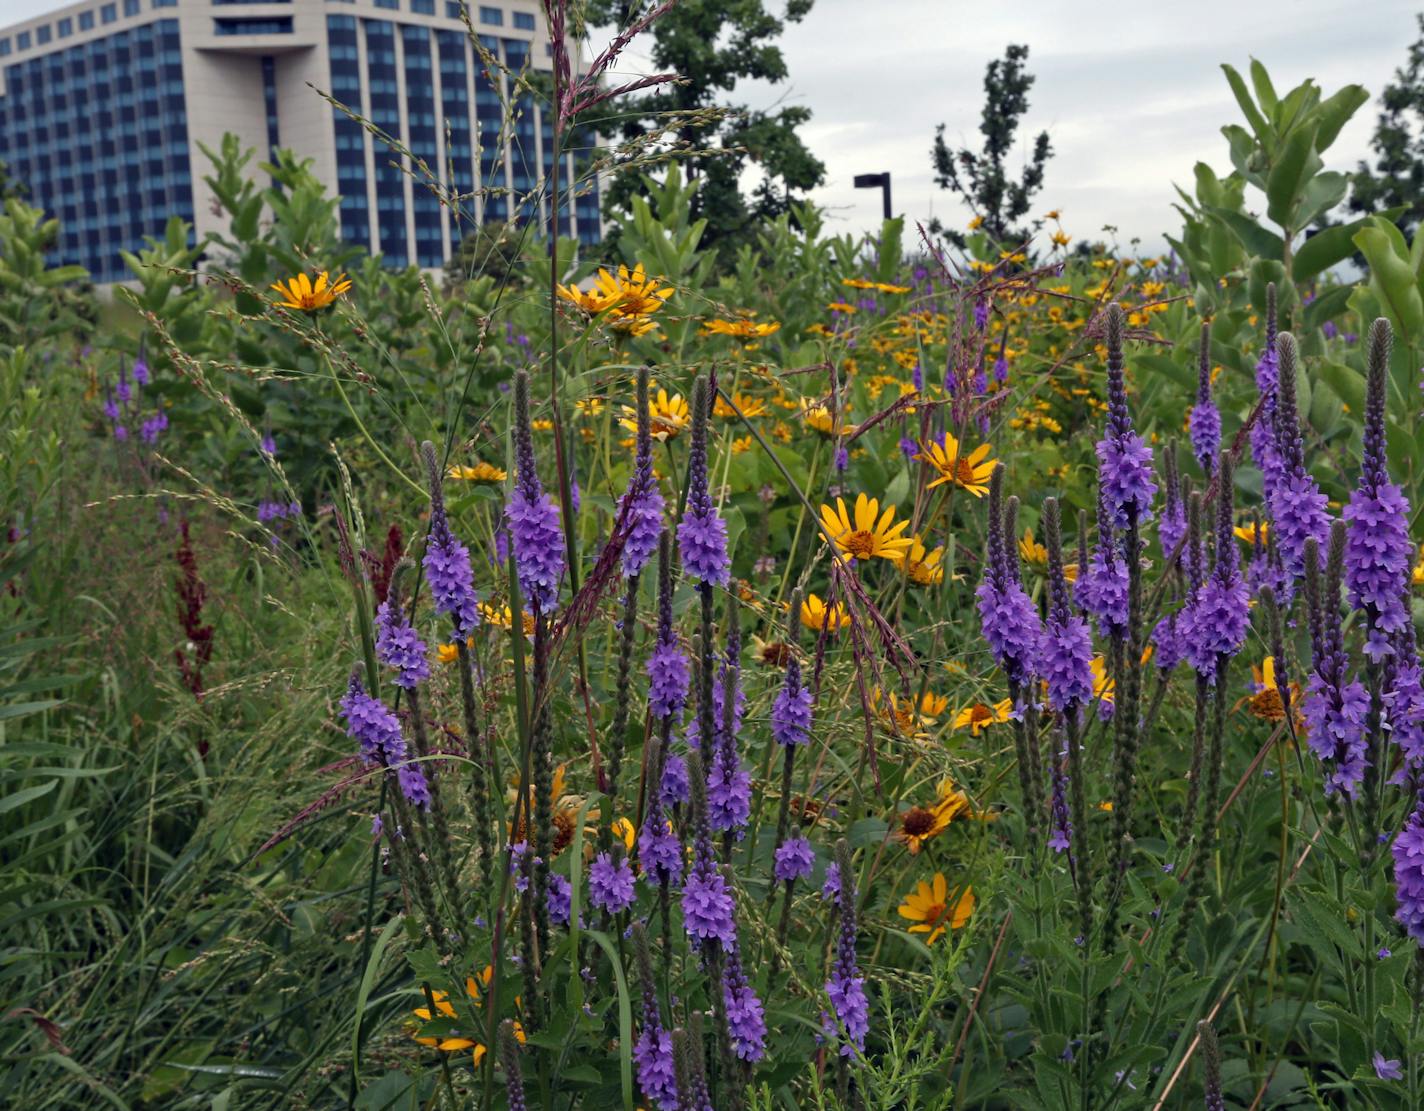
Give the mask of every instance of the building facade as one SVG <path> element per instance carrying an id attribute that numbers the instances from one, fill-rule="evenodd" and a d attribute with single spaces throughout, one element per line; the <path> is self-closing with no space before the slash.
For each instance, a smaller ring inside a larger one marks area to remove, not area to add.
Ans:
<path id="1" fill-rule="evenodd" d="M 201 147 L 217 150 L 228 131 L 266 158 L 280 145 L 311 161 L 314 172 L 340 200 L 341 236 L 398 266 L 439 267 L 478 223 L 547 218 L 541 188 L 552 167 L 552 129 L 534 98 L 515 89 L 510 74 L 550 69 L 552 51 L 537 0 L 493 0 L 468 4 L 473 43 L 458 0 L 91 0 L 0 30 L 0 159 L 28 190 L 28 199 L 61 221 L 55 263 L 84 265 L 98 283 L 128 278 L 119 251 L 141 249 L 145 236 L 161 237 L 170 215 L 192 222 L 199 237 L 224 225 L 202 180 L 210 165 Z M 597 189 L 588 189 L 561 212 L 560 233 L 596 243 L 600 228 Z M 315 90 L 323 91 L 409 150 L 459 203 L 442 203 L 418 168 Z M 560 175 L 566 183 L 582 171 L 585 154 L 574 144 Z M 486 65 L 480 47 L 510 72 Z"/>

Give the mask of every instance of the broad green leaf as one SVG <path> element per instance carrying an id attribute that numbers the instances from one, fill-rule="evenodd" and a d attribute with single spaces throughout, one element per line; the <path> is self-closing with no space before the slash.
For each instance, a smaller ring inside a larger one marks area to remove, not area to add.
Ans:
<path id="1" fill-rule="evenodd" d="M 1343 127 L 1355 113 L 1369 98 L 1368 90 L 1359 85 L 1352 84 L 1343 87 L 1321 102 L 1317 114 L 1318 121 L 1315 139 L 1315 148 L 1320 152 L 1327 150 L 1335 141 Z"/>
<path id="2" fill-rule="evenodd" d="M 1275 112 L 1279 101 L 1271 80 L 1265 67 L 1258 59 L 1252 58 L 1250 64 L 1250 70 L 1253 88 L 1262 108 L 1268 114 Z"/>
<path id="3" fill-rule="evenodd" d="M 1238 104 L 1263 148 L 1269 153 L 1273 147 L 1275 137 L 1267 121 L 1258 109 L 1252 98 L 1245 81 L 1234 67 L 1228 64 L 1222 64 L 1222 68 Z"/>
<path id="4" fill-rule="evenodd" d="M 1356 249 L 1352 238 L 1366 223 L 1366 217 L 1347 224 L 1337 225 L 1323 230 L 1307 238 L 1296 253 L 1292 265 L 1292 276 L 1298 281 L 1305 281 L 1319 274 L 1349 257 Z"/>
<path id="5" fill-rule="evenodd" d="M 1372 289 L 1380 299 L 1392 323 L 1408 342 L 1415 342 L 1424 332 L 1424 302 L 1408 261 L 1394 250 L 1389 234 L 1376 225 L 1359 230 L 1353 238 L 1355 244 L 1365 256 L 1370 268 Z"/>
<path id="6" fill-rule="evenodd" d="M 1283 242 L 1280 236 L 1261 226 L 1245 214 L 1213 206 L 1208 209 L 1209 213 L 1227 227 L 1250 255 L 1280 261 L 1283 255 Z"/>
<path id="7" fill-rule="evenodd" d="M 1268 217 L 1283 228 L 1293 229 L 1299 226 L 1296 218 L 1300 194 L 1311 172 L 1314 136 L 1310 128 L 1301 128 L 1292 132 L 1273 163 L 1267 182 Z"/>

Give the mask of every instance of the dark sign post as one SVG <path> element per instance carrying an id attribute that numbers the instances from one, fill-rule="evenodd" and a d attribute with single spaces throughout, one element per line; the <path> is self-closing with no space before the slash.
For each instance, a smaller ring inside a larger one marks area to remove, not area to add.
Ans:
<path id="1" fill-rule="evenodd" d="M 853 182 L 855 188 L 882 188 L 883 212 L 884 220 L 892 219 L 891 194 L 891 175 L 889 171 L 881 173 L 855 175 Z"/>

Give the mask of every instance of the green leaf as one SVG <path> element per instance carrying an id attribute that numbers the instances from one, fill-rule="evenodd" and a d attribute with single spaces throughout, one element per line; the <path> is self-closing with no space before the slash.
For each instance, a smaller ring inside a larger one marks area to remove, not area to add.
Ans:
<path id="1" fill-rule="evenodd" d="M 1210 205 L 1208 213 L 1227 227 L 1249 254 L 1279 262 L 1283 256 L 1283 241 L 1280 236 L 1256 223 L 1253 219 L 1245 214 Z"/>
<path id="2" fill-rule="evenodd" d="M 0 802 L 0 815 L 9 812 L 47 794 L 58 785 L 58 779 L 52 779 L 45 783 L 8 794 Z"/>
<path id="3" fill-rule="evenodd" d="M 356 1080 L 359 1085 L 359 1076 L 362 1020 L 370 993 L 379 974 L 380 964 L 386 948 L 401 923 L 401 916 L 395 916 L 385 926 L 372 949 L 358 989 L 352 1032 L 352 1067 L 356 1074 Z"/>
<path id="4" fill-rule="evenodd" d="M 1274 135 L 1267 121 L 1255 104 L 1244 80 L 1236 69 L 1228 64 L 1222 64 L 1222 69 L 1241 109 L 1262 146 L 1269 154 L 1274 142 Z"/>
<path id="5" fill-rule="evenodd" d="M 608 957 L 615 976 L 618 995 L 619 1021 L 619 1055 L 624 1111 L 634 1111 L 633 1095 L 631 1049 L 633 1041 L 631 1007 L 626 977 L 617 949 L 607 935 L 599 931 L 589 930 L 586 935 L 602 948 Z"/>
<path id="6" fill-rule="evenodd" d="M 1322 102 L 1317 111 L 1318 124 L 1316 128 L 1315 145 L 1317 151 L 1324 152 L 1333 144 L 1343 127 L 1361 106 L 1369 100 L 1369 93 L 1363 86 L 1351 84 L 1343 87 Z"/>
<path id="7" fill-rule="evenodd" d="M 1307 181 L 1303 189 L 1295 227 L 1308 227 L 1324 214 L 1339 205 L 1344 198 L 1349 186 L 1349 178 L 1344 174 L 1332 171 L 1317 173 Z"/>
<path id="8" fill-rule="evenodd" d="M 1300 226 L 1296 219 L 1299 197 L 1312 171 L 1311 167 L 1314 137 L 1312 129 L 1300 128 L 1291 133 L 1273 164 L 1267 181 L 1268 217 L 1282 228 L 1294 229 Z"/>
<path id="9" fill-rule="evenodd" d="M 1357 371 L 1340 363 L 1328 362 L 1319 365 L 1316 372 L 1319 377 L 1353 413 L 1363 417 L 1365 398 L 1365 378 Z"/>
<path id="10" fill-rule="evenodd" d="M 1254 90 L 1262 108 L 1269 114 L 1275 112 L 1278 102 L 1278 98 L 1265 66 L 1257 59 L 1252 58 L 1250 64 L 1250 71 Z"/>
<path id="11" fill-rule="evenodd" d="M 1371 273 L 1371 287 L 1380 298 L 1392 323 L 1408 342 L 1415 342 L 1424 332 L 1424 303 L 1408 261 L 1395 252 L 1388 232 L 1373 224 L 1356 233 L 1352 240 L 1366 257 Z"/>
<path id="12" fill-rule="evenodd" d="M 1295 255 L 1292 266 L 1292 275 L 1296 281 L 1305 281 L 1319 274 L 1349 257 L 1356 249 L 1353 240 L 1354 235 L 1366 225 L 1367 217 L 1348 223 L 1327 228 L 1307 238 Z"/>

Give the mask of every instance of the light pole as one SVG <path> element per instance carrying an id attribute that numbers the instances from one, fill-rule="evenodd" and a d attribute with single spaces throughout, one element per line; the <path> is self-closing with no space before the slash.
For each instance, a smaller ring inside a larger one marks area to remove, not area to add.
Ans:
<path id="1" fill-rule="evenodd" d="M 891 173 L 887 171 L 882 173 L 854 175 L 853 183 L 855 188 L 882 188 L 883 218 L 888 221 L 892 218 L 891 195 Z"/>

